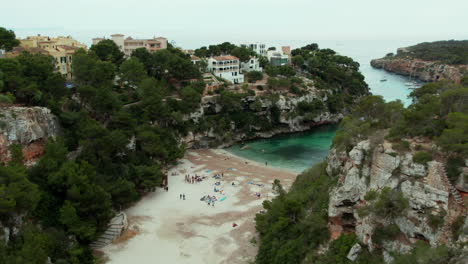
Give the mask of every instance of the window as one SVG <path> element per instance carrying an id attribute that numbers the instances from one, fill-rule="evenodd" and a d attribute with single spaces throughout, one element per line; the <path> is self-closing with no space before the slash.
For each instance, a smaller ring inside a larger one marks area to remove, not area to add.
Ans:
<path id="1" fill-rule="evenodd" d="M 254 60 L 251 60 L 251 64 L 254 64 Z"/>
<path id="2" fill-rule="evenodd" d="M 66 63 L 66 57 L 60 57 L 60 63 Z"/>

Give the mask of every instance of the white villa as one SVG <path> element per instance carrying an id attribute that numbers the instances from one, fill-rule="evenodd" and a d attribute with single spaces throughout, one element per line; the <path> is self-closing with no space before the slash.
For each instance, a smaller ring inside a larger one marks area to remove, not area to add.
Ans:
<path id="1" fill-rule="evenodd" d="M 257 71 L 263 71 L 262 67 L 260 65 L 259 59 L 255 57 L 251 57 L 249 61 L 245 62 L 241 62 L 241 68 L 242 72 Z"/>
<path id="2" fill-rule="evenodd" d="M 240 71 L 240 62 L 238 58 L 233 56 L 227 55 L 229 56 L 224 56 L 210 57 L 208 60 L 208 71 L 212 72 L 216 76 L 227 80 L 235 84 L 244 83 L 244 75 Z"/>
<path id="3" fill-rule="evenodd" d="M 271 50 L 270 49 L 267 53 L 267 57 L 269 62 L 273 65 L 278 66 L 287 65 L 289 62 L 289 55 L 284 53 L 283 51 Z"/>
<path id="4" fill-rule="evenodd" d="M 241 44 L 241 46 L 246 47 L 251 49 L 258 54 L 262 56 L 266 56 L 267 54 L 267 52 L 266 45 L 262 43 L 243 43 L 245 44 Z"/>

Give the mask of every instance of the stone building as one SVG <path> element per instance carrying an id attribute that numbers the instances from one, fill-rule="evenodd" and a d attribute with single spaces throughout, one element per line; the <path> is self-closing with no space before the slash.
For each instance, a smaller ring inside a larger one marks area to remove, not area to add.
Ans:
<path id="1" fill-rule="evenodd" d="M 128 57 L 131 55 L 134 50 L 140 48 L 146 48 L 149 52 L 153 52 L 158 50 L 167 48 L 168 42 L 166 38 L 160 37 L 154 37 L 151 39 L 134 39 L 130 36 L 126 38 L 124 34 L 113 34 L 110 39 L 114 41 L 122 52 Z M 92 42 L 93 46 L 106 38 L 93 38 Z"/>

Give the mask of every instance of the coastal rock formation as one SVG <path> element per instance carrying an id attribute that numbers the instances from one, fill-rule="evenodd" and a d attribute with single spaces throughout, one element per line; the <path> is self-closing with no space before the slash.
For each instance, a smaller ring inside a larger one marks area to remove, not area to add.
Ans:
<path id="1" fill-rule="evenodd" d="M 322 111 L 315 113 L 313 117 L 297 114 L 298 106 L 301 102 L 310 103 L 317 101 L 324 103 L 327 101 L 327 96 L 320 95 L 316 90 L 301 96 L 288 96 L 280 95 L 274 100 L 252 96 L 244 98 L 243 102 L 243 107 L 245 111 L 250 111 L 253 104 L 259 102 L 261 107 L 256 113 L 257 116 L 267 116 L 267 112 L 273 107 L 277 107 L 279 111 L 278 123 L 271 129 L 266 131 L 255 125 L 250 125 L 250 133 L 247 133 L 238 131 L 234 123 L 231 124 L 231 130 L 225 132 L 233 134 L 230 140 L 222 139 L 223 135 L 218 135 L 212 129 L 201 133 L 194 133 L 190 132 L 182 141 L 189 147 L 198 148 L 217 147 L 224 147 L 240 141 L 257 138 L 269 138 L 275 135 L 287 133 L 300 132 L 308 130 L 313 127 L 325 124 L 338 123 L 343 117 L 343 113 L 332 113 L 326 108 Z M 186 118 L 198 123 L 204 117 L 219 114 L 223 108 L 218 101 L 218 96 L 205 96 L 202 99 L 199 109 Z M 220 143 L 216 145 L 213 145 L 215 141 Z M 270 122 L 273 122 L 269 116 Z"/>
<path id="2" fill-rule="evenodd" d="M 385 70 L 393 73 L 413 77 L 425 82 L 429 82 L 441 80 L 450 80 L 459 83 L 464 74 L 468 73 L 468 66 L 464 65 L 450 65 L 432 61 L 425 61 L 417 59 L 390 58 L 373 59 L 370 63 L 372 67 Z"/>
<path id="3" fill-rule="evenodd" d="M 416 241 L 424 241 L 434 246 L 445 244 L 449 246 L 454 245 L 457 241 L 452 235 L 452 227 L 457 219 L 465 217 L 466 223 L 466 211 L 463 201 L 456 199 L 457 193 L 452 191 L 453 187 L 447 178 L 443 159 L 434 160 L 425 164 L 421 164 L 413 162 L 414 149 L 403 151 L 394 149 L 391 143 L 385 140 L 374 142 L 370 140 L 364 140 L 355 145 L 351 151 L 332 148 L 327 159 L 327 174 L 334 177 L 338 177 L 338 184 L 331 190 L 328 208 L 329 226 L 332 238 L 337 238 L 340 234 L 355 233 L 360 241 L 371 249 L 378 248 L 382 249 L 387 262 L 392 261 L 391 252 L 402 253 L 408 253 Z M 407 200 L 407 208 L 391 218 L 366 212 L 372 209 L 378 198 L 370 198 L 368 194 L 372 193 L 380 195 L 385 188 L 394 194 L 399 193 Z M 377 230 L 389 225 L 396 225 L 399 231 L 395 238 L 382 240 L 377 245 L 374 240 Z M 465 172 L 468 167 L 462 168 Z"/>
<path id="4" fill-rule="evenodd" d="M 46 141 L 50 138 L 55 138 L 60 132 L 60 127 L 58 119 L 49 109 L 42 107 L 21 107 L 14 106 L 10 107 L 0 107 L 0 162 L 5 163 L 9 161 L 11 157 L 10 156 L 9 146 L 12 144 L 17 144 L 21 145 L 26 165 L 32 165 L 43 153 L 43 149 Z"/>

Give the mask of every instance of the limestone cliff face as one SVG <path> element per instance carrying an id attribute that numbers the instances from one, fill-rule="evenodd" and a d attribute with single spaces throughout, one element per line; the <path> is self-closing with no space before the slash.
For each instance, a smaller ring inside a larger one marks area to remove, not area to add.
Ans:
<path id="1" fill-rule="evenodd" d="M 0 162 L 3 163 L 8 162 L 10 158 L 9 146 L 12 144 L 21 144 L 26 165 L 32 165 L 43 152 L 43 148 L 46 141 L 50 138 L 55 138 L 60 132 L 60 127 L 58 119 L 49 109 L 41 107 L 22 107 L 11 106 L 7 107 L 0 107 Z"/>
<path id="2" fill-rule="evenodd" d="M 275 105 L 280 109 L 279 124 L 274 129 L 266 131 L 261 131 L 260 127 L 253 125 L 251 127 L 251 133 L 248 135 L 245 133 L 237 131 L 235 124 L 232 123 L 230 131 L 225 131 L 233 135 L 232 139 L 226 141 L 221 139 L 223 135 L 217 135 L 211 130 L 201 133 L 191 133 L 185 138 L 181 140 L 190 147 L 201 148 L 210 147 L 209 142 L 223 142 L 216 147 L 224 147 L 243 140 L 258 138 L 268 138 L 280 134 L 306 131 L 313 127 L 325 124 L 338 123 L 343 117 L 343 113 L 331 113 L 326 109 L 306 121 L 304 116 L 295 114 L 300 102 L 311 102 L 315 100 L 319 100 L 325 104 L 327 100 L 327 96 L 320 96 L 318 92 L 312 92 L 306 95 L 294 97 L 280 95 L 278 100 L 275 103 L 268 99 L 251 96 L 244 99 L 243 106 L 245 111 L 252 111 L 248 107 L 257 100 L 260 100 L 261 106 L 261 110 L 255 113 L 259 116 L 266 115 L 267 111 Z M 217 96 L 207 96 L 203 98 L 199 109 L 188 117 L 195 122 L 207 115 L 219 114 L 223 107 L 217 103 Z"/>
<path id="3" fill-rule="evenodd" d="M 459 194 L 448 181 L 445 172 L 444 163 L 440 160 L 433 160 L 424 165 L 413 162 L 414 144 L 409 151 L 396 151 L 390 142 L 373 143 L 368 140 L 359 142 L 350 152 L 333 148 L 327 159 L 327 174 L 339 178 L 338 183 L 330 192 L 330 196 L 328 212 L 329 216 L 329 228 L 333 239 L 344 233 L 354 232 L 362 243 L 368 245 L 370 250 L 376 247 L 382 248 L 386 261 L 391 262 L 390 252 L 406 253 L 412 248 L 412 244 L 419 240 L 425 241 L 434 246 L 443 244 L 452 245 L 462 241 L 468 241 L 468 237 L 465 233 L 457 239 L 453 238 L 450 228 L 457 218 L 464 217 L 467 226 L 466 210 Z M 407 209 L 394 219 L 385 219 L 375 214 L 367 215 L 358 213 L 359 209 L 370 205 L 373 201 L 366 201 L 365 196 L 371 190 L 379 192 L 385 187 L 401 192 L 410 204 Z M 383 226 L 396 223 L 402 234 L 395 240 L 384 241 L 383 245 L 375 245 L 371 239 L 378 226 Z M 431 226 L 429 222 L 429 215 L 442 215 L 444 221 L 437 227 Z M 429 141 L 425 147 L 436 149 L 437 147 Z M 445 217 L 442 212 L 446 212 Z"/>
<path id="4" fill-rule="evenodd" d="M 464 74 L 468 74 L 468 66 L 464 65 L 451 65 L 443 64 L 438 62 L 424 61 L 417 59 L 381 58 L 383 59 L 375 59 L 371 61 L 371 66 L 375 68 L 383 69 L 390 72 L 398 74 L 417 78 L 422 81 L 429 82 L 440 80 L 450 80 L 459 83 Z"/>

